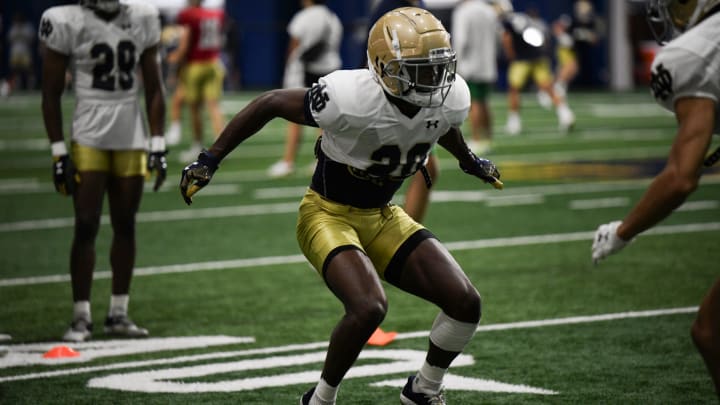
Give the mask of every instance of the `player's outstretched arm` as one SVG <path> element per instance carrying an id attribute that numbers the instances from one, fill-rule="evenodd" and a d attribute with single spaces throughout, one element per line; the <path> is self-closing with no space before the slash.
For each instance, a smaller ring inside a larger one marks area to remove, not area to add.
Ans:
<path id="1" fill-rule="evenodd" d="M 638 203 L 623 221 L 622 225 L 618 229 L 618 235 L 623 239 L 628 240 L 653 226 L 672 213 L 698 186 L 704 157 L 710 147 L 714 125 L 715 104 L 713 100 L 705 98 L 682 98 L 676 102 L 675 107 L 678 129 L 665 167 L 653 181 L 644 195 Z"/>
<path id="2" fill-rule="evenodd" d="M 622 222 L 617 221 L 601 225 L 596 232 L 592 247 L 592 260 L 596 263 L 608 256 L 619 251 L 637 235 L 653 226 L 668 216 L 683 203 L 686 199 L 698 186 L 702 164 L 710 144 L 713 131 L 715 104 L 711 99 L 697 98 L 682 98 L 675 103 L 675 111 L 679 127 L 665 167 L 652 182 L 643 196 Z"/>
<path id="3" fill-rule="evenodd" d="M 223 158 L 242 142 L 259 131 L 271 120 L 275 118 L 282 118 L 300 124 L 307 124 L 305 105 L 305 98 L 308 89 L 299 88 L 295 89 L 279 89 L 266 92 L 257 97 L 233 117 L 211 147 L 201 153 L 196 161 L 190 164 L 183 170 L 180 186 L 181 194 L 188 205 L 192 203 L 192 196 L 202 188 L 208 184 Z"/>
<path id="4" fill-rule="evenodd" d="M 278 89 L 265 92 L 256 98 L 242 110 L 236 114 L 221 133 L 209 150 L 214 155 L 222 159 L 243 141 L 253 135 L 261 129 L 271 120 L 275 118 L 283 118 L 289 121 L 306 125 L 304 101 L 308 89 L 302 88 L 294 89 Z"/>
<path id="5" fill-rule="evenodd" d="M 480 158 L 471 151 L 465 142 L 461 130 L 457 127 L 452 127 L 449 131 L 439 139 L 438 143 L 447 150 L 458 160 L 460 168 L 466 173 L 477 177 L 490 184 L 497 189 L 502 189 L 504 186 L 500 179 L 500 174 L 493 162 L 489 160 Z"/>

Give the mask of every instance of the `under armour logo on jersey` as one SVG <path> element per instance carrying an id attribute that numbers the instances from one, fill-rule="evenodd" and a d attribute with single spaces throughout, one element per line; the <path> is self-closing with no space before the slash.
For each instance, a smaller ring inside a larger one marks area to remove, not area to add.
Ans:
<path id="1" fill-rule="evenodd" d="M 49 36 L 52 33 L 53 29 L 52 25 L 50 21 L 46 19 L 43 19 L 41 23 L 40 29 L 40 33 L 41 37 L 45 38 Z"/>
<path id="2" fill-rule="evenodd" d="M 438 128 L 439 120 L 427 120 L 426 123 L 426 128 L 428 129 L 432 127 L 434 128 Z"/>
<path id="3" fill-rule="evenodd" d="M 651 87 L 654 97 L 662 100 L 666 100 L 672 92 L 672 77 L 669 71 L 661 63 L 656 66 L 654 70 L 651 74 Z"/>

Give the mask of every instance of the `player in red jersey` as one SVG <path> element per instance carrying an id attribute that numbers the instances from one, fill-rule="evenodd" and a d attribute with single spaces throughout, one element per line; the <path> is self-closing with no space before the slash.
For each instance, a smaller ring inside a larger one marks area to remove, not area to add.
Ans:
<path id="1" fill-rule="evenodd" d="M 224 17 L 223 10 L 206 8 L 202 7 L 202 0 L 188 0 L 189 6 L 178 14 L 177 23 L 183 27 L 179 45 L 176 50 L 168 56 L 168 62 L 172 64 L 183 65 L 179 70 L 180 86 L 184 92 L 184 98 L 190 107 L 193 135 L 193 143 L 190 149 L 181 155 L 181 160 L 190 160 L 195 158 L 202 149 L 203 130 L 202 113 L 202 101 L 206 103 L 215 135 L 219 134 L 224 126 L 223 118 L 219 105 L 225 71 L 220 59 L 220 55 L 222 44 L 222 28 Z"/>

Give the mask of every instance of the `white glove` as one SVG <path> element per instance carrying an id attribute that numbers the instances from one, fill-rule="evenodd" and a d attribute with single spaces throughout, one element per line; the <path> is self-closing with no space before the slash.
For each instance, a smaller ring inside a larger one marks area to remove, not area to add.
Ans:
<path id="1" fill-rule="evenodd" d="M 594 264 L 596 264 L 601 260 L 612 254 L 617 252 L 624 248 L 631 241 L 626 241 L 617 236 L 617 229 L 623 221 L 615 221 L 607 224 L 600 225 L 595 233 L 594 240 L 592 246 L 592 259 Z"/>

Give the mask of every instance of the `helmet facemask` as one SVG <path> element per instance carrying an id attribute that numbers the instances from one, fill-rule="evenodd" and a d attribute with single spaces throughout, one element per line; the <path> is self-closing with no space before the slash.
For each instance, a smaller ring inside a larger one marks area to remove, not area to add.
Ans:
<path id="1" fill-rule="evenodd" d="M 455 52 L 448 48 L 430 50 L 430 58 L 419 58 L 393 59 L 383 66 L 380 82 L 387 92 L 412 104 L 422 107 L 440 107 L 444 102 L 454 81 L 456 64 Z M 389 86 L 387 82 L 395 82 Z"/>
<path id="2" fill-rule="evenodd" d="M 673 21 L 668 9 L 669 0 L 649 0 L 646 6 L 646 19 L 654 37 L 659 44 L 663 45 L 671 40 L 679 34 L 679 33 L 672 21 Z"/>

